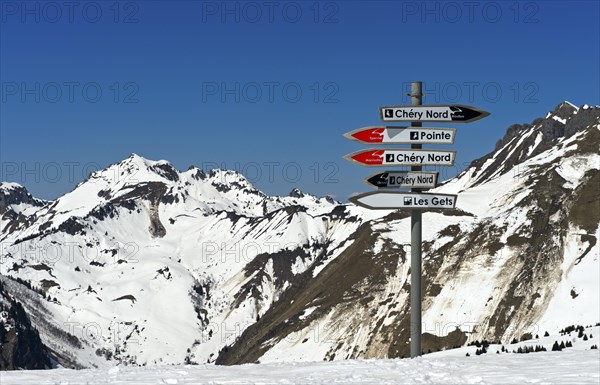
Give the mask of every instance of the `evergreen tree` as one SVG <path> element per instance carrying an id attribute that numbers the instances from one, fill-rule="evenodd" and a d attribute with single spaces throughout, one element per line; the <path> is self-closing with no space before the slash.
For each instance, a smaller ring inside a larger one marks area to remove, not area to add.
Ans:
<path id="1" fill-rule="evenodd" d="M 5 328 L 5 324 L 3 320 L 0 320 L 0 344 L 7 342 L 7 338 L 6 337 L 7 333 Z"/>
<path id="2" fill-rule="evenodd" d="M 544 337 L 548 337 L 549 335 L 550 334 L 546 331 L 544 334 Z"/>
<path id="3" fill-rule="evenodd" d="M 552 347 L 552 351 L 560 351 L 561 349 L 558 343 L 556 342 L 558 341 L 555 341 Z"/>

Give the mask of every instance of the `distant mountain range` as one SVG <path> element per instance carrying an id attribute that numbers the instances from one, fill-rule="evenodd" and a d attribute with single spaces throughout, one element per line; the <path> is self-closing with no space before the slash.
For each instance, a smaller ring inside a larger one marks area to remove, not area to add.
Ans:
<path id="1" fill-rule="evenodd" d="M 119 364 L 236 363 L 398 357 L 409 355 L 410 232 L 410 213 L 403 211 L 372 211 L 294 190 L 286 197 L 266 196 L 237 172 L 217 169 L 206 173 L 195 167 L 181 173 L 165 161 L 151 161 L 135 155 L 93 174 L 72 191 L 53 201 L 36 200 L 24 187 L 14 183 L 0 183 L 1 303 L 1 368 L 104 367 Z M 456 210 L 424 212 L 423 352 L 461 346 L 473 340 L 506 341 L 558 330 L 569 324 L 594 324 L 600 320 L 599 247 L 600 228 L 600 107 L 576 107 L 565 101 L 545 116 L 527 124 L 511 125 L 492 153 L 474 161 L 465 171 L 432 191 L 458 194 Z"/>

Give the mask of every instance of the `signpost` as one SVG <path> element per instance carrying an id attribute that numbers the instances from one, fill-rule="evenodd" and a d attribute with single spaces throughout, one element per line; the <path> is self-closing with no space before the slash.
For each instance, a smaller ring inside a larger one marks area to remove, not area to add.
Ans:
<path id="1" fill-rule="evenodd" d="M 386 127 L 371 126 L 362 128 L 346 133 L 344 136 L 350 139 L 359 141 L 364 143 L 377 144 L 409 144 L 413 143 L 432 144 L 453 144 L 456 130 L 452 128 L 444 128 L 422 127 L 418 128 L 386 126 Z"/>
<path id="2" fill-rule="evenodd" d="M 359 151 L 345 156 L 345 159 L 359 163 L 365 166 L 450 166 L 454 164 L 455 156 L 455 151 L 439 150 L 405 149 L 370 149 Z"/>
<path id="3" fill-rule="evenodd" d="M 390 191 L 373 191 L 356 195 L 349 198 L 350 201 L 358 205 L 371 209 L 398 209 L 402 208 L 409 209 L 419 209 L 423 208 L 442 209 L 450 209 L 455 207 L 456 199 L 456 195 L 447 194 L 413 193 Z"/>
<path id="4" fill-rule="evenodd" d="M 366 183 L 378 188 L 432 188 L 436 186 L 438 174 L 437 172 L 420 172 L 398 171 L 387 171 L 374 174 L 365 179 Z"/>
<path id="5" fill-rule="evenodd" d="M 364 127 L 344 134 L 349 139 L 370 144 L 411 144 L 410 149 L 370 149 L 356 152 L 345 156 L 346 160 L 365 166 L 411 166 L 410 171 L 387 171 L 374 174 L 366 178 L 367 183 L 382 190 L 358 194 L 348 199 L 355 204 L 370 209 L 409 209 L 411 213 L 411 278 L 410 301 L 411 310 L 410 323 L 410 347 L 411 357 L 421 356 L 421 338 L 422 334 L 421 311 L 422 299 L 421 286 L 422 264 L 421 252 L 422 242 L 422 209 L 453 209 L 456 203 L 456 195 L 433 193 L 423 193 L 421 189 L 435 187 L 437 183 L 437 172 L 422 171 L 422 166 L 449 166 L 454 164 L 455 151 L 439 150 L 422 150 L 422 144 L 453 144 L 456 130 L 449 128 L 422 127 L 422 122 L 434 122 L 467 123 L 487 117 L 489 113 L 476 108 L 459 104 L 451 105 L 422 105 L 422 82 L 413 82 L 411 86 L 411 106 L 400 106 L 380 107 L 380 117 L 385 122 L 411 122 L 410 127 L 379 126 Z M 410 192 L 396 191 L 391 189 L 411 188 Z"/>
<path id="6" fill-rule="evenodd" d="M 450 122 L 467 123 L 481 119 L 489 115 L 489 113 L 473 107 L 459 104 L 455 105 L 427 105 L 413 104 L 413 106 L 402 106 L 380 107 L 381 119 L 385 122 L 395 122 L 399 121 L 408 122 Z"/>

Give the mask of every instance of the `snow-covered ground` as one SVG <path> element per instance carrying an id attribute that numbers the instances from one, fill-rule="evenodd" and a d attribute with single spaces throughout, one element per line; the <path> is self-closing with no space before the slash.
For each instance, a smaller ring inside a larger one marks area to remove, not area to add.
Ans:
<path id="1" fill-rule="evenodd" d="M 428 354 L 416 359 L 346 360 L 327 362 L 309 362 L 254 364 L 231 366 L 201 365 L 142 366 L 120 366 L 111 368 L 78 370 L 64 369 L 29 371 L 0 371 L 0 385 L 28 385 L 121 384 L 229 384 L 412 384 L 600 384 L 600 350 L 590 349 L 592 345 L 598 346 L 600 339 L 600 326 L 584 328 L 585 340 L 575 330 L 569 334 L 544 336 L 504 346 L 508 352 L 503 352 L 502 345 L 489 345 L 485 354 L 476 355 L 477 346 L 468 346 Z M 519 348 L 542 346 L 548 351 L 523 354 L 512 353 Z M 572 346 L 560 351 L 551 351 L 552 344 L 556 342 L 571 342 Z"/>
<path id="2" fill-rule="evenodd" d="M 0 372 L 1 384 L 37 385 L 48 384 L 203 384 L 504 384 L 598 384 L 600 380 L 600 356 L 598 350 L 567 350 L 559 352 L 543 352 L 524 354 L 489 354 L 467 357 L 463 356 L 443 357 L 433 354 L 414 359 L 380 360 L 357 360 L 288 364 L 251 364 L 227 367 L 210 365 L 187 366 L 119 367 L 93 370 L 77 370 L 62 369 L 43 371 L 24 371 Z"/>

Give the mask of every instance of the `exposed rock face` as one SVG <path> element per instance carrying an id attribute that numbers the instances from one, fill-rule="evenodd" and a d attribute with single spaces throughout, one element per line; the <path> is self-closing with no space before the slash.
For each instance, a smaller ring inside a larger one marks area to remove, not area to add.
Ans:
<path id="1" fill-rule="evenodd" d="M 524 162 L 556 146 L 559 141 L 569 139 L 575 134 L 591 126 L 597 125 L 599 121 L 598 108 L 577 108 L 567 102 L 562 102 L 553 111 L 548 113 L 546 117 L 537 119 L 532 124 L 515 124 L 510 126 L 503 138 L 497 142 L 495 151 L 483 157 L 472 162 L 467 171 L 478 174 L 479 183 L 490 180 L 494 176 L 499 176 L 513 169 L 516 165 Z M 487 162 L 491 162 L 483 173 L 480 172 L 482 167 Z"/>
<path id="2" fill-rule="evenodd" d="M 0 370 L 31 369 L 50 369 L 53 365 L 47 348 L 42 342 L 38 332 L 32 325 L 29 317 L 27 313 L 20 302 L 4 291 L 3 285 L 0 285 L 0 302 L 1 306 L 0 321 Z"/>
<path id="3" fill-rule="evenodd" d="M 45 203 L 38 199 L 32 197 L 30 193 L 22 186 L 15 184 L 4 184 L 3 182 L 0 196 L 0 215 L 3 215 L 9 211 L 12 206 L 24 205 L 39 207 Z"/>
<path id="4" fill-rule="evenodd" d="M 357 207 L 293 190 L 287 197 L 269 197 L 252 186 L 240 173 L 224 170 L 178 172 L 165 161 L 153 162 L 135 155 L 93 175 L 74 190 L 53 202 L 35 201 L 24 190 L 0 187 L 3 245 L 0 273 L 26 282 L 36 290 L 22 289 L 23 284 L 2 276 L 6 293 L 20 302 L 43 343 L 60 365 L 84 367 L 120 364 L 209 363 L 229 364 L 297 360 L 400 357 L 409 355 L 409 295 L 410 291 L 409 232 L 410 213 L 403 211 L 370 212 Z M 423 351 L 456 347 L 475 340 L 509 341 L 520 336 L 558 330 L 568 324 L 588 324 L 600 321 L 598 246 L 600 215 L 600 109 L 560 103 L 555 110 L 529 124 L 511 125 L 492 153 L 472 162 L 470 168 L 434 191 L 459 195 L 456 210 L 424 211 Z"/>
<path id="5" fill-rule="evenodd" d="M 27 225 L 32 222 L 33 218 L 30 214 L 34 212 L 38 208 L 44 205 L 44 201 L 32 197 L 30 193 L 22 186 L 12 183 L 0 183 L 0 231 L 1 229 L 0 241 L 7 235 L 19 228 Z"/>

